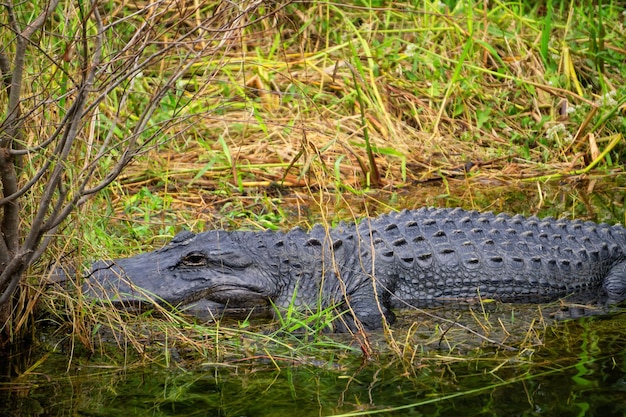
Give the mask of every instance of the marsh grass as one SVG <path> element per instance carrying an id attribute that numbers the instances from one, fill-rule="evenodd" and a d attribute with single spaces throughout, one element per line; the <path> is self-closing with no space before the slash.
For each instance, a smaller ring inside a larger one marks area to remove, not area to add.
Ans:
<path id="1" fill-rule="evenodd" d="M 623 8 L 612 2 L 606 5 L 553 0 L 532 8 L 520 2 L 388 2 L 377 6 L 361 3 L 281 2 L 246 13 L 253 2 L 242 2 L 240 14 L 225 13 L 221 25 L 240 26 L 235 37 L 215 40 L 215 53 L 201 58 L 171 91 L 154 115 L 145 137 L 158 133 L 163 138 L 136 160 L 113 185 L 81 207 L 62 232 L 56 251 L 60 265 L 71 259 L 79 270 L 93 260 L 121 257 L 162 246 L 180 229 L 286 229 L 295 225 L 308 227 L 317 222 L 332 224 L 398 208 L 432 205 L 511 211 L 511 200 L 526 214 L 564 212 L 569 216 L 623 221 L 623 180 L 626 86 L 623 63 L 626 48 Z M 392 327 L 381 343 L 358 337 L 343 344 L 324 332 L 330 319 L 326 311 L 312 319 L 287 310 L 270 331 L 251 322 L 200 324 L 182 314 L 158 307 L 137 317 L 35 284 L 33 288 L 45 311 L 39 318 L 58 327 L 59 343 L 111 356 L 111 343 L 122 356 L 119 363 L 186 360 L 216 362 L 262 358 L 276 364 L 285 359 L 305 363 L 312 358 L 359 350 L 373 357 L 388 346 L 407 364 L 417 366 L 423 359 L 460 360 L 478 348 L 512 346 L 521 357 L 540 347 L 547 324 L 541 314 L 519 329 L 512 325 L 520 316 L 510 312 L 509 319 L 472 308 L 462 321 L 480 342 L 471 344 L 459 317 L 438 322 L 430 316 L 411 318 L 403 335 Z M 140 103 L 150 89 L 168 74 L 168 62 L 183 58 L 173 55 L 148 67 L 125 88 L 133 92 L 124 99 Z M 184 31 L 185 21 L 221 11 L 221 2 L 185 2 L 181 8 L 172 8 L 160 22 L 164 34 L 173 21 Z M 149 6 L 146 2 L 110 2 L 105 7 L 115 11 L 110 18 L 133 24 L 133 13 Z M 105 127 L 120 106 L 114 90 L 102 106 L 99 124 Z M 525 193 L 510 197 L 498 187 L 520 188 Z M 590 204 L 588 194 L 600 190 L 601 201 Z M 116 133 L 121 141 L 127 133 L 121 125 Z M 305 331 L 306 337 L 291 331 L 297 328 Z M 111 161 L 101 160 L 104 172 Z"/>

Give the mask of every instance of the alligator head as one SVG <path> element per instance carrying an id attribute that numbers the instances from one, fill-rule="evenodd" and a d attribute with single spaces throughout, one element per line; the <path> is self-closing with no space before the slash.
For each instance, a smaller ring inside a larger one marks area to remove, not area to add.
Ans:
<path id="1" fill-rule="evenodd" d="M 128 258 L 94 263 L 83 287 L 83 294 L 87 297 L 109 302 L 119 308 L 141 310 L 156 303 L 180 308 L 201 317 L 227 312 L 233 314 L 267 310 L 274 295 L 270 272 L 257 266 L 246 247 L 233 238 L 236 232 L 212 231 L 196 234 L 186 231 L 180 233 L 166 246 L 158 250 Z"/>

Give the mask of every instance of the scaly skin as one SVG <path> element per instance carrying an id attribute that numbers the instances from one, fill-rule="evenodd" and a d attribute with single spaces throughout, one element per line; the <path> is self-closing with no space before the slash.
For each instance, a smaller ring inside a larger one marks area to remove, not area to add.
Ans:
<path id="1" fill-rule="evenodd" d="M 610 304 L 621 303 L 626 297 L 626 231 L 625 227 L 578 221 L 530 218 L 452 209 L 423 209 L 387 214 L 374 219 L 365 219 L 358 224 L 341 224 L 332 230 L 317 226 L 307 233 L 298 228 L 285 233 L 228 231 L 216 230 L 197 234 L 182 232 L 162 249 L 128 258 L 95 263 L 83 290 L 87 296 L 109 299 L 119 306 L 127 308 L 155 300 L 161 304 L 189 308 L 197 315 L 221 314 L 235 310 L 241 312 L 267 310 L 271 303 L 286 308 L 292 301 L 299 307 L 313 310 L 333 306 L 352 311 L 346 317 L 359 320 L 368 329 L 381 327 L 383 316 L 389 321 L 393 320 L 391 309 L 409 305 L 418 306 L 491 298 L 507 302 L 546 302 L 566 297 L 579 302 Z"/>

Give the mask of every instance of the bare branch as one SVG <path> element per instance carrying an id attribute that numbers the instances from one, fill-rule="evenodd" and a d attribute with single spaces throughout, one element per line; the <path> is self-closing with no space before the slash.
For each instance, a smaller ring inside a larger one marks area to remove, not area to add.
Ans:
<path id="1" fill-rule="evenodd" d="M 96 25 L 97 31 L 94 41 L 94 45 L 93 58 L 89 68 L 85 68 L 86 77 L 83 91 L 90 91 L 93 85 L 97 69 L 100 65 L 102 53 L 102 45 L 103 27 L 101 17 L 98 10 L 94 8 L 92 11 Z M 64 198 L 59 198 L 57 207 L 56 207 L 46 223 L 42 228 L 41 232 L 46 232 L 55 227 L 69 215 L 76 205 L 76 201 L 81 197 L 79 191 L 74 198 L 66 207 L 66 209 L 61 209 Z M 78 128 L 82 121 L 86 100 L 77 100 L 78 105 L 75 119 L 71 124 L 70 132 L 68 134 L 68 145 L 64 152 L 60 157 L 61 162 L 66 161 L 71 149 L 71 144 L 78 133 Z M 59 177 L 52 179 L 48 185 L 54 181 L 59 181 L 61 173 L 59 173 Z M 86 54 L 89 46 L 85 43 L 83 53 Z M 87 179 L 91 178 L 90 174 Z"/>
<path id="2" fill-rule="evenodd" d="M 15 254 L 6 266 L 0 275 L 0 306 L 1 306 L 8 302 L 18 284 L 24 269 L 27 259 L 33 253 L 27 252 L 26 253 L 20 252 Z"/>
<path id="3" fill-rule="evenodd" d="M 3 213 L 1 229 L 3 236 L 3 242 L 4 246 L 0 255 L 0 260 L 6 263 L 5 256 L 9 256 L 14 253 L 18 246 L 19 232 L 19 204 L 15 201 L 11 201 L 3 206 Z M 12 157 L 6 148 L 0 148 L 0 173 L 3 189 L 3 193 L 9 194 L 13 194 L 17 192 L 17 177 Z M 3 253 L 5 249 L 8 253 Z"/>
<path id="4" fill-rule="evenodd" d="M 4 53 L 0 52 L 0 71 L 2 75 L 2 79 L 3 83 L 7 88 L 8 95 L 10 94 L 11 82 L 11 68 L 10 70 L 11 65 L 10 61 Z"/>
<path id="5" fill-rule="evenodd" d="M 19 26 L 14 11 L 13 3 L 6 3 L 10 23 L 16 35 L 16 48 L 11 79 L 11 87 L 9 91 L 9 100 L 7 116 L 3 124 L 6 130 L 6 136 L 0 138 L 0 147 L 10 147 L 7 145 L 16 135 L 16 133 L 19 129 L 19 123 L 15 123 L 19 118 L 19 107 L 23 78 L 23 74 L 26 51 L 26 44 L 35 31 L 39 30 L 43 25 L 48 17 L 54 10 L 58 4 L 59 0 L 49 0 L 48 7 L 30 24 L 22 31 L 19 30 Z"/>

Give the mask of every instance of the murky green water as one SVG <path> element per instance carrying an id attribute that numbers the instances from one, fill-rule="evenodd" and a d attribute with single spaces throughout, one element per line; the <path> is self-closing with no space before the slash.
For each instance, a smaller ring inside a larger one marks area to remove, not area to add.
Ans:
<path id="1" fill-rule="evenodd" d="M 543 344 L 531 353 L 486 350 L 465 356 L 450 355 L 445 351 L 431 351 L 403 364 L 395 354 L 383 353 L 377 358 L 364 361 L 361 354 L 353 353 L 338 362 L 314 362 L 315 366 L 281 362 L 278 369 L 269 359 L 217 364 L 197 364 L 187 370 L 179 364 L 166 369 L 155 366 L 127 370 L 78 357 L 68 369 L 68 355 L 48 354 L 36 366 L 37 355 L 26 359 L 32 368 L 20 377 L 7 380 L 0 385 L 1 414 L 15 416 L 45 415 L 136 416 L 283 416 L 287 415 L 310 416 L 349 414 L 354 415 L 443 415 L 458 416 L 487 415 L 626 416 L 626 312 L 609 317 L 595 317 L 550 325 L 543 334 Z"/>

